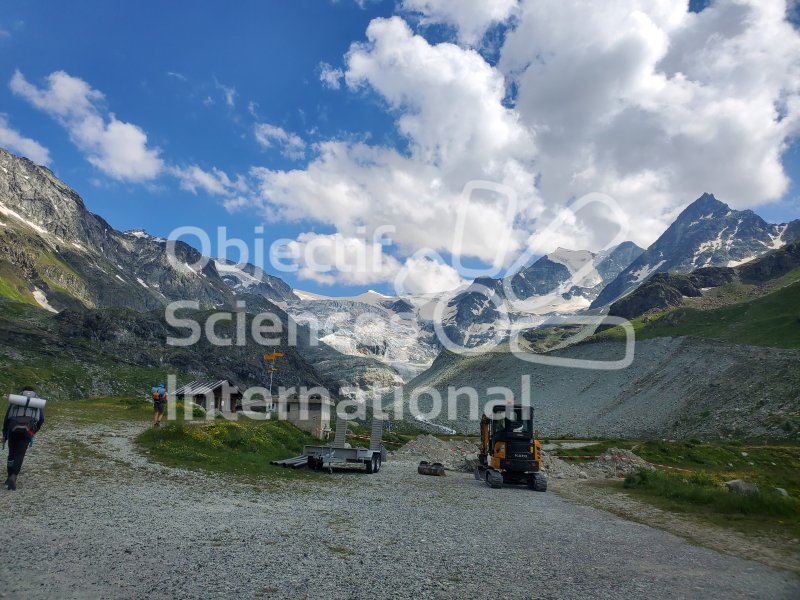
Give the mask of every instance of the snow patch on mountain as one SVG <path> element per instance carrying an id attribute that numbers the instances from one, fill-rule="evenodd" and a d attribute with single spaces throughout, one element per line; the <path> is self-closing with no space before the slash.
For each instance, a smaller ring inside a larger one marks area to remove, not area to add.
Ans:
<path id="1" fill-rule="evenodd" d="M 45 229 L 38 224 L 30 220 L 25 218 L 15 211 L 9 208 L 0 201 L 0 212 L 7 216 L 10 216 L 25 224 L 36 231 L 41 235 L 46 237 L 50 235 Z"/>
<path id="2" fill-rule="evenodd" d="M 749 256 L 739 260 L 732 260 L 727 263 L 726 267 L 734 267 L 739 266 L 746 263 L 759 257 L 760 255 L 756 254 L 756 255 Z"/>
<path id="3" fill-rule="evenodd" d="M 775 233 L 770 235 L 772 241 L 771 248 L 773 249 L 777 249 L 783 246 L 787 241 L 783 239 L 786 232 L 789 226 L 788 224 L 783 224 L 775 226 Z"/>
<path id="4" fill-rule="evenodd" d="M 295 295 L 301 300 L 309 301 L 310 300 L 333 300 L 333 297 L 325 296 L 304 291 L 297 289 L 293 289 Z"/>
<path id="5" fill-rule="evenodd" d="M 46 295 L 42 290 L 38 288 L 34 288 L 33 296 L 37 303 L 43 308 L 53 313 L 57 313 L 58 312 L 49 302 Z"/>
<path id="6" fill-rule="evenodd" d="M 539 316 L 555 314 L 574 314 L 589 307 L 591 303 L 590 299 L 579 295 L 573 295 L 565 299 L 561 294 L 554 294 L 546 296 L 533 298 L 518 304 L 517 308 L 522 309 L 518 312 Z"/>
<path id="7" fill-rule="evenodd" d="M 631 281 L 634 283 L 639 283 L 645 280 L 662 265 L 666 262 L 663 260 L 658 263 L 654 265 L 645 265 L 635 271 L 631 272 Z"/>
<path id="8" fill-rule="evenodd" d="M 165 238 L 154 236 L 146 231 L 142 229 L 135 229 L 123 232 L 122 236 L 143 240 L 153 241 L 159 243 L 166 243 L 167 240 Z"/>
<path id="9" fill-rule="evenodd" d="M 242 269 L 238 265 L 217 260 L 212 260 L 213 263 L 220 276 L 234 276 L 238 281 L 237 285 L 246 288 L 258 284 L 260 280 Z"/>
<path id="10" fill-rule="evenodd" d="M 439 347 L 430 328 L 426 328 L 413 313 L 397 312 L 389 307 L 400 299 L 372 291 L 352 297 L 332 298 L 322 298 L 317 295 L 294 291 L 299 300 L 287 302 L 284 308 L 298 324 L 308 326 L 322 342 L 347 355 L 373 357 L 397 370 L 404 380 L 409 380 L 428 368 L 439 351 Z"/>
<path id="11" fill-rule="evenodd" d="M 579 280 L 574 280 L 573 284 L 577 286 L 589 288 L 597 285 L 602 282 L 602 278 L 594 267 L 604 258 L 587 250 L 571 250 L 559 247 L 553 252 L 546 255 L 546 258 L 555 263 L 564 265 L 569 271 L 574 276 L 584 269 L 588 267 L 586 274 L 581 276 Z"/>
<path id="12" fill-rule="evenodd" d="M 399 296 L 392 296 L 383 294 L 373 290 L 369 290 L 361 294 L 353 296 L 328 296 L 295 289 L 294 292 L 299 299 L 311 301 L 320 300 L 325 300 L 343 302 L 353 302 L 367 304 L 373 306 L 383 306 L 383 303 L 399 300 Z"/>
<path id="13" fill-rule="evenodd" d="M 595 254 L 587 250 L 571 250 L 559 247 L 555 251 L 546 255 L 549 260 L 564 265 L 573 273 L 577 272 L 587 264 L 593 261 Z"/>

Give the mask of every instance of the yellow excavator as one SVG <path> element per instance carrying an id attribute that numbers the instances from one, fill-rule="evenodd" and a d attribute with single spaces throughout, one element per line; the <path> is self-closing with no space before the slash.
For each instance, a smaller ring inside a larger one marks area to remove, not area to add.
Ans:
<path id="1" fill-rule="evenodd" d="M 510 404 L 493 405 L 491 417 L 484 415 L 481 420 L 481 442 L 478 465 L 474 474 L 476 479 L 485 481 L 491 488 L 499 488 L 504 484 L 526 484 L 534 491 L 546 492 L 547 480 L 542 472 L 541 445 L 533 428 L 533 409 L 529 406 Z"/>

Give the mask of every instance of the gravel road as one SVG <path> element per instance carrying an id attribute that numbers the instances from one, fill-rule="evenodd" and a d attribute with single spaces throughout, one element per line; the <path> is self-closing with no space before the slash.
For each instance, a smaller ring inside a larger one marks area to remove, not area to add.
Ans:
<path id="1" fill-rule="evenodd" d="M 800 580 L 791 575 L 690 544 L 670 534 L 570 502 L 553 493 L 537 494 L 523 488 L 488 489 L 467 474 L 449 473 L 447 477 L 417 476 L 414 463 L 387 462 L 376 476 L 354 471 L 324 475 L 320 481 L 292 480 L 255 484 L 152 465 L 130 442 L 136 427 L 120 425 L 113 433 L 106 427 L 71 425 L 43 432 L 30 454 L 16 493 L 0 492 L 0 598 L 206 598 L 231 597 L 330 598 L 704 598 L 800 598 Z M 75 445 L 74 439 L 86 439 L 96 446 L 95 452 Z"/>

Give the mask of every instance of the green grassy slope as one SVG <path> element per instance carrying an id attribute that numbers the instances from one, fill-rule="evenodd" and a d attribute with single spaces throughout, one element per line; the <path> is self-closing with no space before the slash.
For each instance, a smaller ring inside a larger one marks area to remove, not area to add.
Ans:
<path id="1" fill-rule="evenodd" d="M 727 306 L 712 310 L 702 310 L 687 308 L 679 308 L 665 315 L 644 327 L 639 334 L 642 339 L 664 336 L 694 336 L 714 339 L 733 343 L 786 348 L 800 348 L 800 281 L 753 301 Z"/>
<path id="2" fill-rule="evenodd" d="M 29 285 L 18 276 L 13 265 L 4 260 L 0 260 L 0 297 L 22 303 L 37 304 L 32 294 L 29 290 Z"/>
<path id="3" fill-rule="evenodd" d="M 243 418 L 234 422 L 219 419 L 211 422 L 185 423 L 180 421 L 166 424 L 159 429 L 148 429 L 137 437 L 137 442 L 147 450 L 151 459 L 170 466 L 205 470 L 242 475 L 257 476 L 294 473 L 294 471 L 271 465 L 270 461 L 301 455 L 303 445 L 320 443 L 287 421 L 256 421 Z"/>
<path id="4" fill-rule="evenodd" d="M 756 299 L 709 310 L 683 307 L 667 310 L 658 314 L 640 317 L 632 321 L 638 339 L 672 336 L 688 336 L 711 339 L 738 344 L 784 348 L 800 348 L 800 282 L 796 282 Z M 624 332 L 619 328 L 612 328 L 592 336 L 591 340 L 624 338 Z"/>

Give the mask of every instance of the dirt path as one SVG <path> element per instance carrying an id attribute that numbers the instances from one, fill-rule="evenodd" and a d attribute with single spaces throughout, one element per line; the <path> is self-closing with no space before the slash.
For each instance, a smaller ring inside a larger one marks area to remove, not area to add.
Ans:
<path id="1" fill-rule="evenodd" d="M 637 500 L 625 494 L 611 490 L 595 480 L 551 480 L 550 489 L 564 498 L 581 504 L 604 510 L 627 519 L 666 531 L 703 546 L 734 556 L 757 561 L 769 566 L 788 570 L 800 575 L 800 540 L 778 540 L 740 532 L 706 523 L 693 516 L 667 511 Z"/>
<path id="2" fill-rule="evenodd" d="M 788 573 L 697 546 L 669 533 L 568 501 L 555 493 L 535 494 L 524 488 L 489 489 L 464 473 L 432 478 L 417 475 L 414 463 L 388 462 L 376 476 L 354 471 L 321 476 L 319 480 L 249 481 L 152 465 L 131 441 L 139 425 L 79 425 L 61 422 L 57 429 L 45 430 L 29 455 L 17 493 L 0 492 L 0 596 L 11 598 L 193 598 L 264 597 L 287 598 L 609 598 L 796 598 L 800 593 L 800 579 Z"/>

